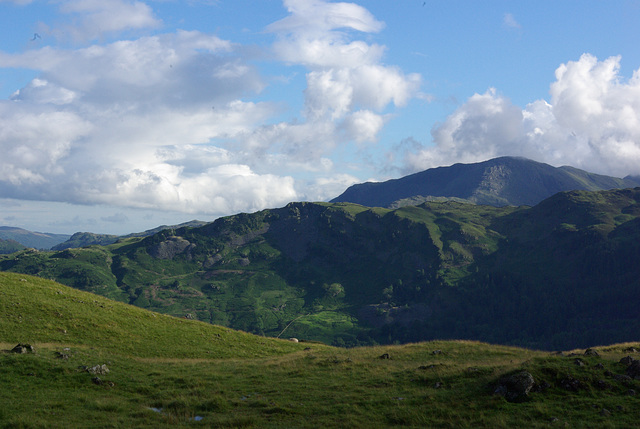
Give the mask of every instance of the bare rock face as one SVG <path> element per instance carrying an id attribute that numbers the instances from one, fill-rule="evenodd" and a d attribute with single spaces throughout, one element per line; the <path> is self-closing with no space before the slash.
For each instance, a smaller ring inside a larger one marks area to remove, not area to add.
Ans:
<path id="1" fill-rule="evenodd" d="M 173 259 L 177 255 L 186 251 L 192 244 L 187 240 L 181 237 L 176 236 L 172 236 L 161 242 L 153 246 L 149 250 L 149 254 L 154 257 L 160 259 Z"/>
<path id="2" fill-rule="evenodd" d="M 527 371 L 522 371 L 508 375 L 500 379 L 498 386 L 494 393 L 503 396 L 510 402 L 522 402 L 526 400 L 530 391 L 535 386 L 535 381 L 532 375 Z"/>

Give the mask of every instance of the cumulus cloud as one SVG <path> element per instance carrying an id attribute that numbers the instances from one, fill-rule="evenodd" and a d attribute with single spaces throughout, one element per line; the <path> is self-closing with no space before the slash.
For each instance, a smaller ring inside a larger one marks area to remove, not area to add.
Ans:
<path id="1" fill-rule="evenodd" d="M 291 15 L 270 25 L 268 30 L 279 35 L 280 39 L 275 46 L 276 53 L 286 61 L 313 67 L 336 67 L 355 66 L 365 63 L 369 64 L 377 62 L 384 52 L 384 47 L 379 45 L 370 45 L 361 41 L 349 41 L 347 30 L 353 30 L 365 33 L 379 32 L 385 25 L 377 20 L 363 7 L 350 3 L 330 3 L 320 0 L 284 0 L 284 4 Z"/>
<path id="2" fill-rule="evenodd" d="M 318 0 L 286 0 L 284 4 L 290 15 L 266 28 L 277 39 L 268 52 L 277 62 L 306 67 L 306 88 L 300 117 L 287 121 L 273 120 L 286 107 L 282 101 L 255 101 L 272 79 L 262 75 L 257 64 L 264 52 L 252 57 L 253 50 L 200 31 L 181 31 L 132 38 L 130 31 L 155 28 L 162 24 L 147 4 L 128 0 L 75 0 L 57 2 L 63 21 L 48 29 L 50 34 L 69 34 L 79 46 L 52 45 L 17 53 L 0 52 L 0 68 L 22 68 L 38 71 L 37 77 L 0 104 L 0 197 L 169 210 L 198 214 L 219 215 L 279 206 L 300 198 L 328 199 L 356 181 L 351 175 L 335 176 L 332 154 L 343 145 L 374 145 L 390 114 L 388 106 L 402 106 L 418 94 L 421 77 L 382 63 L 385 46 L 363 42 L 358 36 L 383 30 L 384 25 L 362 7 L 351 3 L 334 3 Z M 304 179 L 293 179 L 294 174 L 301 174 Z"/>
<path id="3" fill-rule="evenodd" d="M 56 49 L 48 47 L 19 54 L 0 53 L 0 66 L 40 69 L 40 75 L 6 101 L 0 102 L 0 149 L 3 155 L 0 165 L 0 178 L 3 196 L 66 201 L 85 204 L 105 203 L 133 207 L 150 207 L 196 213 L 230 213 L 284 203 L 296 198 L 292 177 L 254 173 L 250 166 L 237 164 L 237 154 L 211 144 L 214 139 L 230 139 L 249 132 L 271 115 L 274 109 L 268 104 L 241 101 L 244 94 L 257 94 L 263 87 L 261 77 L 241 56 L 235 54 L 233 45 L 216 37 L 196 32 L 180 32 L 76 49 Z"/>
<path id="4" fill-rule="evenodd" d="M 330 3 L 318 0 L 287 0 L 283 3 L 291 15 L 267 27 L 269 31 L 277 35 L 277 40 L 273 47 L 274 55 L 287 63 L 304 65 L 308 70 L 304 95 L 304 123 L 282 123 L 254 133 L 248 140 L 251 147 L 267 147 L 273 142 L 294 160 L 313 163 L 340 145 L 351 142 L 361 143 L 376 142 L 377 136 L 388 118 L 382 111 L 391 105 L 402 107 L 412 98 L 420 95 L 421 76 L 417 74 L 405 74 L 397 67 L 382 64 L 385 46 L 353 40 L 354 34 L 380 32 L 385 24 L 377 20 L 364 7 L 350 3 Z"/>
<path id="5" fill-rule="evenodd" d="M 583 54 L 578 61 L 571 61 L 558 67 L 555 74 L 556 80 L 550 87 L 551 101 L 537 100 L 522 109 L 512 104 L 508 98 L 491 89 L 484 94 L 475 94 L 444 121 L 432 129 L 433 145 L 408 153 L 405 160 L 408 170 L 412 171 L 459 162 L 476 162 L 503 155 L 519 155 L 555 165 L 571 165 L 594 172 L 619 176 L 640 173 L 640 70 L 636 70 L 631 78 L 625 81 L 619 74 L 621 57 L 611 57 L 602 61 L 589 54 Z"/>
<path id="6" fill-rule="evenodd" d="M 112 35 L 124 31 L 160 27 L 161 21 L 155 17 L 152 9 L 146 4 L 139 1 L 117 0 L 58 0 L 60 12 L 68 16 L 72 22 L 68 24 L 63 24 L 47 31 L 60 39 L 69 38 L 76 41 L 85 41 L 98 39 L 105 35 Z"/>

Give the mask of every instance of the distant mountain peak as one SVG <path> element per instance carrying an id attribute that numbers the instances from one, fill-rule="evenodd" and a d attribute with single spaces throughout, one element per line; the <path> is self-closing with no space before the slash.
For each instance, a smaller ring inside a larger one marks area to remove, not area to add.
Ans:
<path id="1" fill-rule="evenodd" d="M 354 185 L 330 202 L 350 202 L 373 207 L 396 207 L 404 205 L 415 204 L 436 199 L 455 199 L 477 204 L 497 206 L 508 206 L 533 205 L 561 191 L 580 190 L 606 190 L 610 189 L 635 187 L 640 184 L 631 177 L 623 179 L 590 173 L 570 166 L 556 167 L 522 157 L 504 156 L 477 163 L 465 164 L 457 163 L 447 167 L 437 167 L 403 177 L 382 182 L 370 182 Z"/>

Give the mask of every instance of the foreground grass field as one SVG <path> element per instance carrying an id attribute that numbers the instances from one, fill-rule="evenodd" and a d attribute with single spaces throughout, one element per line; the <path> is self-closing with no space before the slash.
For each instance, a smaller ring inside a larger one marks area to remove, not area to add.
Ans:
<path id="1" fill-rule="evenodd" d="M 625 375 L 627 367 L 618 361 L 628 355 L 633 358 L 640 344 L 621 344 L 596 348 L 586 356 L 584 349 L 560 354 L 462 341 L 438 341 L 407 345 L 345 349 L 334 348 L 321 344 L 264 338 L 198 322 L 152 313 L 41 279 L 18 274 L 0 273 L 0 350 L 0 424 L 0 428 L 101 427 L 367 427 L 638 427 L 640 382 Z M 532 391 L 520 402 L 511 402 L 495 392 L 503 376 L 525 369 L 536 380 Z M 18 343 L 32 345 L 34 352 L 10 353 Z"/>

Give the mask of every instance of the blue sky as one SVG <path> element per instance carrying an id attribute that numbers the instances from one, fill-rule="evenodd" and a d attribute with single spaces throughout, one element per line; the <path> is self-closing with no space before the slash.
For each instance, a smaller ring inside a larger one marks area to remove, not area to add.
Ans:
<path id="1" fill-rule="evenodd" d="M 123 234 L 194 219 L 212 220 L 220 216 L 282 206 L 291 201 L 332 199 L 353 183 L 393 178 L 438 166 L 481 161 L 503 155 L 523 156 L 556 166 L 568 165 L 618 177 L 640 173 L 640 0 L 598 1 L 543 1 L 367 0 L 347 2 L 316 0 L 148 0 L 0 0 L 0 224 L 47 232 L 70 233 L 81 231 Z"/>

